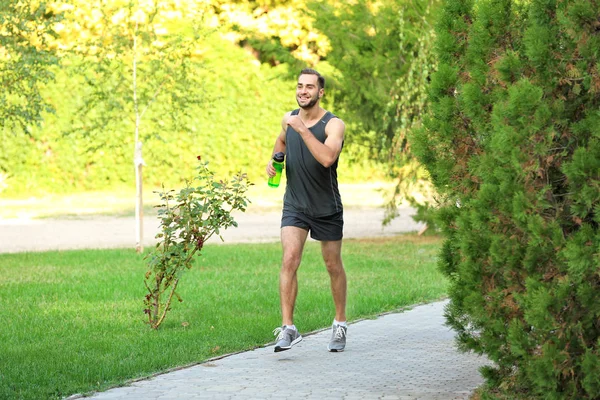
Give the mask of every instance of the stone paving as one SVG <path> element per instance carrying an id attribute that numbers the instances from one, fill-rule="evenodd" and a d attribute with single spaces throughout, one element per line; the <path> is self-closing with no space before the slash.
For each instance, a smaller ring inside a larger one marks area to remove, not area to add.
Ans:
<path id="1" fill-rule="evenodd" d="M 446 301 L 416 306 L 408 311 L 383 315 L 376 319 L 360 321 L 349 325 L 346 351 L 339 353 L 329 353 L 326 348 L 331 332 L 326 330 L 304 335 L 303 341 L 288 351 L 274 353 L 274 344 L 261 348 L 216 359 L 194 366 L 159 375 L 149 379 L 134 382 L 129 385 L 93 395 L 91 399 L 105 400 L 232 399 L 256 400 L 281 399 L 328 399 L 367 400 L 371 399 L 426 400 L 468 399 L 473 390 L 484 382 L 477 369 L 488 363 L 487 359 L 471 354 L 458 353 L 454 345 L 454 333 L 444 325 L 443 309 Z"/>

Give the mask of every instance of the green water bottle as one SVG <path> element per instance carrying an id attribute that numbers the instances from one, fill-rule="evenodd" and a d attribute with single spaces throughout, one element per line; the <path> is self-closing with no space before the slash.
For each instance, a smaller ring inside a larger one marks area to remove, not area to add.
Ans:
<path id="1" fill-rule="evenodd" d="M 268 181 L 268 185 L 275 188 L 279 186 L 282 172 L 284 164 L 284 152 L 279 152 L 274 154 L 272 164 L 276 171 L 275 176 L 269 177 Z"/>

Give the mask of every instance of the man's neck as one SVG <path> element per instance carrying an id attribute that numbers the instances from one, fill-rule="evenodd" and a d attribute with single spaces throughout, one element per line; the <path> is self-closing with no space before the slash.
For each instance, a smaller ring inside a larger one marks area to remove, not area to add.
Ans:
<path id="1" fill-rule="evenodd" d="M 319 118 L 324 111 L 325 110 L 321 108 L 319 104 L 315 104 L 314 106 L 309 109 L 300 108 L 299 113 L 299 115 L 303 121 L 312 121 Z"/>

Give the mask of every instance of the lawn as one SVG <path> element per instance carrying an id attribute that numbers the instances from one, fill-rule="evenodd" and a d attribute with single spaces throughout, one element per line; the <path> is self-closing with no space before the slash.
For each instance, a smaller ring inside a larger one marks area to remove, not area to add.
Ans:
<path id="1" fill-rule="evenodd" d="M 184 302 L 177 302 L 158 331 L 151 330 L 145 323 L 143 309 L 145 260 L 132 250 L 95 250 L 10 254 L 0 254 L 0 313 L 3 323 L 0 332 L 0 399 L 52 399 L 101 390 L 172 368 L 200 362 L 221 355 L 262 346 L 273 341 L 272 330 L 280 324 L 278 280 L 281 253 L 280 244 L 261 244 L 207 245 L 191 270 L 182 279 L 178 290 Z M 414 304 L 436 300 L 445 297 L 447 282 L 437 268 L 437 256 L 440 246 L 440 238 L 404 235 L 392 238 L 344 241 L 343 254 L 348 277 L 348 317 L 350 321 L 366 318 Z M 318 243 L 308 242 L 299 274 L 299 290 L 295 323 L 303 334 L 330 325 L 334 315 L 328 277 L 322 262 Z"/>

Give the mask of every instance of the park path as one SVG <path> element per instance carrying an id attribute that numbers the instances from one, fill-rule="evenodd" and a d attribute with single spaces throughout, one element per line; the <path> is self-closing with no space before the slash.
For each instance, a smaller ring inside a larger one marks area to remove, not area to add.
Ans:
<path id="1" fill-rule="evenodd" d="M 376 400 L 447 400 L 468 399 L 475 388 L 483 383 L 477 369 L 487 363 L 484 358 L 457 352 L 454 346 L 454 333 L 444 325 L 443 309 L 446 301 L 417 306 L 407 311 L 384 315 L 372 320 L 363 320 L 349 325 L 346 350 L 341 353 L 330 353 L 325 349 L 331 335 L 328 329 L 304 335 L 304 340 L 288 351 L 275 353 L 273 344 L 253 350 L 231 355 L 135 382 L 94 395 L 88 399 L 101 400 L 190 400 L 194 399 L 235 400 L 278 400 L 282 399 L 319 400 Z M 70 400 L 81 397 L 73 396 Z"/>
<path id="2" fill-rule="evenodd" d="M 0 253 L 9 253 L 29 251 L 62 250 L 92 248 L 102 248 L 135 247 L 135 221 L 133 217 L 91 216 L 83 216 L 74 218 L 60 219 L 0 219 Z M 405 232 L 417 231 L 422 225 L 414 222 L 410 216 L 414 210 L 408 208 L 402 209 L 399 217 L 386 227 L 381 227 L 384 211 L 378 208 L 351 208 L 345 210 L 345 223 L 344 234 L 345 238 L 371 237 L 396 235 Z M 245 242 L 273 242 L 279 240 L 279 232 L 281 211 L 255 211 L 234 214 L 238 227 L 231 227 L 223 232 L 224 243 Z M 145 246 L 151 246 L 156 242 L 154 238 L 158 230 L 158 220 L 156 216 L 145 216 L 143 225 Z M 218 237 L 213 236 L 209 242 L 222 243 Z"/>

